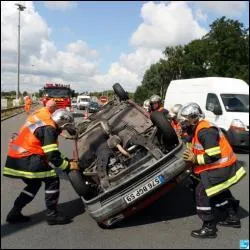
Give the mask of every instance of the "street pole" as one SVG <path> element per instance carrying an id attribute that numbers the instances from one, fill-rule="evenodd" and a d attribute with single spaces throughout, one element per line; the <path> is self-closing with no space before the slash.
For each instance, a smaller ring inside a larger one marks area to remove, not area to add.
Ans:
<path id="1" fill-rule="evenodd" d="M 18 7 L 19 12 L 18 25 L 18 70 L 17 85 L 16 100 L 19 100 L 19 94 L 20 90 L 19 92 L 20 75 L 20 12 L 24 10 L 26 7 L 20 4 L 16 3 L 15 5 L 19 6 Z"/>

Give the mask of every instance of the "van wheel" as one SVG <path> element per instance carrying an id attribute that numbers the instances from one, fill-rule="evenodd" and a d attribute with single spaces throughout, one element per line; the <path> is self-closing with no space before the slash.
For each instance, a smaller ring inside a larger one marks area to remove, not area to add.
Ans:
<path id="1" fill-rule="evenodd" d="M 112 86 L 115 93 L 120 99 L 120 101 L 124 100 L 125 101 L 129 99 L 128 93 L 127 93 L 119 83 L 116 83 Z"/>
<path id="2" fill-rule="evenodd" d="M 68 173 L 68 177 L 74 189 L 79 196 L 83 196 L 84 198 L 88 198 L 91 194 L 90 184 L 89 186 L 86 182 L 88 181 L 86 179 L 81 172 L 77 170 L 73 170 Z"/>
<path id="3" fill-rule="evenodd" d="M 179 140 L 177 135 L 175 131 L 171 125 L 168 121 L 165 114 L 163 112 L 155 111 L 151 113 L 151 119 L 153 123 L 160 131 L 163 136 L 164 145 L 167 149 L 172 148 L 178 145 L 179 144 Z"/>

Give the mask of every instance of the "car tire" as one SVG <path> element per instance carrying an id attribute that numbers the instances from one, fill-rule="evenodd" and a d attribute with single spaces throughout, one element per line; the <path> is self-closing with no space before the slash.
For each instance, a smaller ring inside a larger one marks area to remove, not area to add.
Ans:
<path id="1" fill-rule="evenodd" d="M 128 94 L 119 83 L 116 83 L 112 86 L 115 93 L 119 98 L 122 102 L 122 100 L 125 101 L 129 99 L 129 98 Z"/>
<path id="2" fill-rule="evenodd" d="M 172 148 L 179 144 L 179 140 L 177 135 L 175 131 L 167 119 L 166 115 L 163 112 L 155 111 L 151 113 L 151 119 L 154 125 L 159 129 L 163 136 L 164 140 L 164 144 L 166 148 Z"/>
<path id="3" fill-rule="evenodd" d="M 87 198 L 89 197 L 91 193 L 90 186 L 86 184 L 86 180 L 87 181 L 84 177 L 81 172 L 77 170 L 73 170 L 68 173 L 68 177 L 74 189 L 79 196 L 84 196 L 82 197 Z"/>

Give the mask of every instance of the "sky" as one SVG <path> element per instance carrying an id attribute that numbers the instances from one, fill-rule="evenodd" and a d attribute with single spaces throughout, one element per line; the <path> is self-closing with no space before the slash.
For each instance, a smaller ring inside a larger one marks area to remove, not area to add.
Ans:
<path id="1" fill-rule="evenodd" d="M 17 61 L 18 31 L 18 12 L 16 3 L 22 4 L 27 8 L 21 13 L 20 38 L 20 91 L 37 92 L 48 82 L 70 84 L 72 88 L 78 92 L 91 91 L 102 91 L 110 89 L 114 83 L 119 82 L 126 91 L 134 92 L 141 83 L 144 74 L 150 65 L 165 57 L 162 52 L 166 46 L 184 45 L 195 39 L 199 39 L 209 31 L 209 25 L 218 18 L 225 16 L 241 22 L 245 27 L 249 27 L 249 1 L 244 1 L 1 1 L 1 91 L 17 90 Z"/>

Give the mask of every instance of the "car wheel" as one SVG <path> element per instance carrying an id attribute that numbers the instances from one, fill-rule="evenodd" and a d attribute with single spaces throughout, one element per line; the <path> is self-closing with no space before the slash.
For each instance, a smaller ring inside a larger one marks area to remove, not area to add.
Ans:
<path id="1" fill-rule="evenodd" d="M 124 100 L 125 101 L 129 99 L 128 93 L 127 93 L 119 83 L 116 83 L 112 86 L 115 93 L 120 99 L 120 100 Z"/>
<path id="2" fill-rule="evenodd" d="M 165 147 L 168 148 L 172 148 L 179 144 L 179 140 L 177 135 L 175 131 L 171 125 L 168 121 L 166 116 L 163 112 L 155 111 L 151 113 L 151 119 L 153 123 L 160 131 L 163 136 L 164 144 Z"/>
<path id="3" fill-rule="evenodd" d="M 82 173 L 80 171 L 74 170 L 72 172 L 71 170 L 68 174 L 69 179 L 74 189 L 79 196 L 83 196 L 85 198 L 89 197 L 91 193 L 90 186 L 86 183 L 87 181 L 84 177 Z"/>

